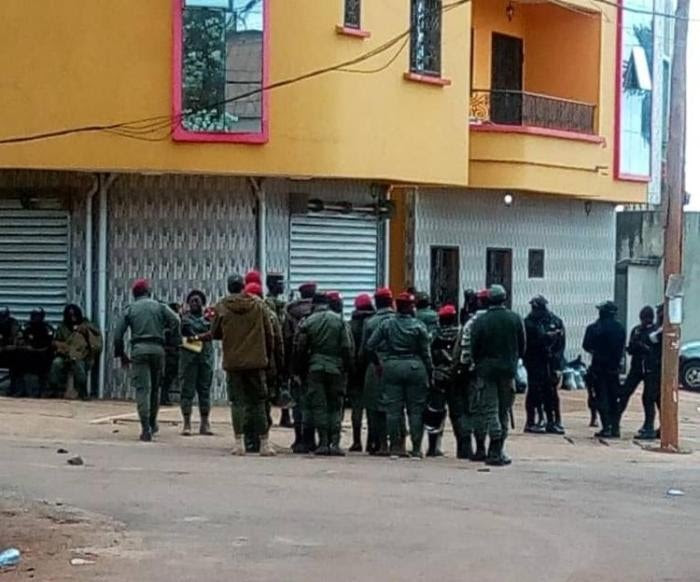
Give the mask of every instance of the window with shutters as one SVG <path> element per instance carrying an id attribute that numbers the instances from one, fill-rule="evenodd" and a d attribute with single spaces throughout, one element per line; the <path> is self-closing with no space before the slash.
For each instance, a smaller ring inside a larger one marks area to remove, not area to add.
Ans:
<path id="1" fill-rule="evenodd" d="M 545 251 L 542 249 L 530 249 L 528 252 L 528 274 L 529 278 L 533 279 L 537 278 L 538 279 L 544 278 L 545 268 Z"/>
<path id="2" fill-rule="evenodd" d="M 411 45 L 410 64 L 411 72 L 423 75 L 441 76 L 442 15 L 442 0 L 411 0 Z"/>
<path id="3" fill-rule="evenodd" d="M 345 0 L 344 5 L 344 26 L 349 28 L 360 29 L 361 27 L 361 0 Z"/>

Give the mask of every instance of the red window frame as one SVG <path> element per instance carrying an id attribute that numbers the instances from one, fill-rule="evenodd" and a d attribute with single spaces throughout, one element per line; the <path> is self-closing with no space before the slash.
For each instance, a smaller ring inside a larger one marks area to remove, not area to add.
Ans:
<path id="1" fill-rule="evenodd" d="M 193 132 L 184 128 L 181 122 L 183 107 L 182 108 L 183 20 L 184 0 L 172 0 L 172 18 L 173 24 L 172 37 L 173 41 L 172 50 L 172 112 L 173 116 L 172 137 L 174 141 L 186 142 L 263 144 L 269 142 L 269 100 L 268 91 L 264 90 L 262 94 L 262 109 L 261 132 Z M 269 83 L 269 59 L 270 21 L 269 14 L 270 4 L 269 0 L 263 0 L 263 25 L 262 76 L 263 87 L 267 87 Z"/>

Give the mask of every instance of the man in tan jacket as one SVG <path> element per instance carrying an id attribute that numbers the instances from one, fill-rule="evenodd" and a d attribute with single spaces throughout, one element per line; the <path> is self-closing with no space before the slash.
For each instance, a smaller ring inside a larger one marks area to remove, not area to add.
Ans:
<path id="1" fill-rule="evenodd" d="M 265 406 L 268 396 L 266 382 L 266 372 L 269 367 L 274 348 L 274 338 L 272 326 L 264 304 L 260 299 L 243 292 L 243 279 L 237 275 L 229 277 L 228 284 L 229 295 L 216 306 L 216 317 L 212 330 L 214 339 L 222 340 L 223 350 L 223 367 L 227 374 L 227 385 L 235 442 L 232 454 L 241 456 L 245 455 L 244 432 L 247 422 L 256 435 L 260 437 L 260 456 L 271 456 L 275 454 L 270 445 L 268 435 L 269 430 Z"/>

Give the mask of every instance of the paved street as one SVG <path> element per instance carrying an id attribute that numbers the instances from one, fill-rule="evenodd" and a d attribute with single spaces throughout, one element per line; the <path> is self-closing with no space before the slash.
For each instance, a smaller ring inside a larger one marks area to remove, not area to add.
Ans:
<path id="1" fill-rule="evenodd" d="M 567 437 L 515 435 L 508 444 L 515 463 L 509 468 L 485 471 L 483 466 L 448 458 L 422 461 L 374 459 L 363 456 L 323 459 L 282 454 L 274 459 L 234 458 L 227 454 L 232 441 L 225 408 L 214 411 L 216 437 L 179 437 L 177 425 L 164 422 L 157 444 L 138 444 L 136 423 L 98 419 L 133 412 L 131 404 L 0 400 L 0 546 L 18 545 L 26 558 L 18 570 L 0 574 L 0 580 L 210 580 L 304 580 L 479 580 L 483 581 L 700 580 L 700 464 L 697 454 L 669 455 L 645 451 L 629 438 L 641 419 L 637 402 L 625 424 L 625 440 L 606 444 L 593 439 L 586 423 L 585 394 L 564 394 Z M 682 393 L 683 443 L 692 450 L 700 447 L 700 395 Z M 279 448 L 289 445 L 292 431 L 275 429 L 271 438 Z M 70 566 L 70 558 L 86 556 L 93 564 Z M 80 454 L 85 466 L 68 466 L 66 459 Z M 178 410 L 167 409 L 162 418 L 178 420 Z M 684 492 L 683 497 L 666 495 L 674 487 Z M 56 454 L 60 446 L 70 453 Z"/>

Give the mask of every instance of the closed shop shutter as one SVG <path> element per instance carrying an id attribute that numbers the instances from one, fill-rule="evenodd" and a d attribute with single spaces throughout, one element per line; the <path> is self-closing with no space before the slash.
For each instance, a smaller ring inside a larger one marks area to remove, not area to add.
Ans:
<path id="1" fill-rule="evenodd" d="M 67 300 L 67 288 L 69 253 L 69 215 L 56 200 L 42 200 L 36 203 L 33 208 L 23 208 L 19 200 L 0 200 L 0 306 L 8 306 L 17 320 L 25 321 L 33 308 L 41 307 L 45 309 L 48 320 L 54 323 L 61 319 L 63 308 Z"/>
<path id="2" fill-rule="evenodd" d="M 295 291 L 301 283 L 312 280 L 317 282 L 321 290 L 336 290 L 341 292 L 345 300 L 345 312 L 351 313 L 355 296 L 361 293 L 371 293 L 377 288 L 378 242 L 378 223 L 376 218 L 359 215 L 311 214 L 307 215 L 293 215 L 291 219 L 290 252 L 290 286 Z"/>

